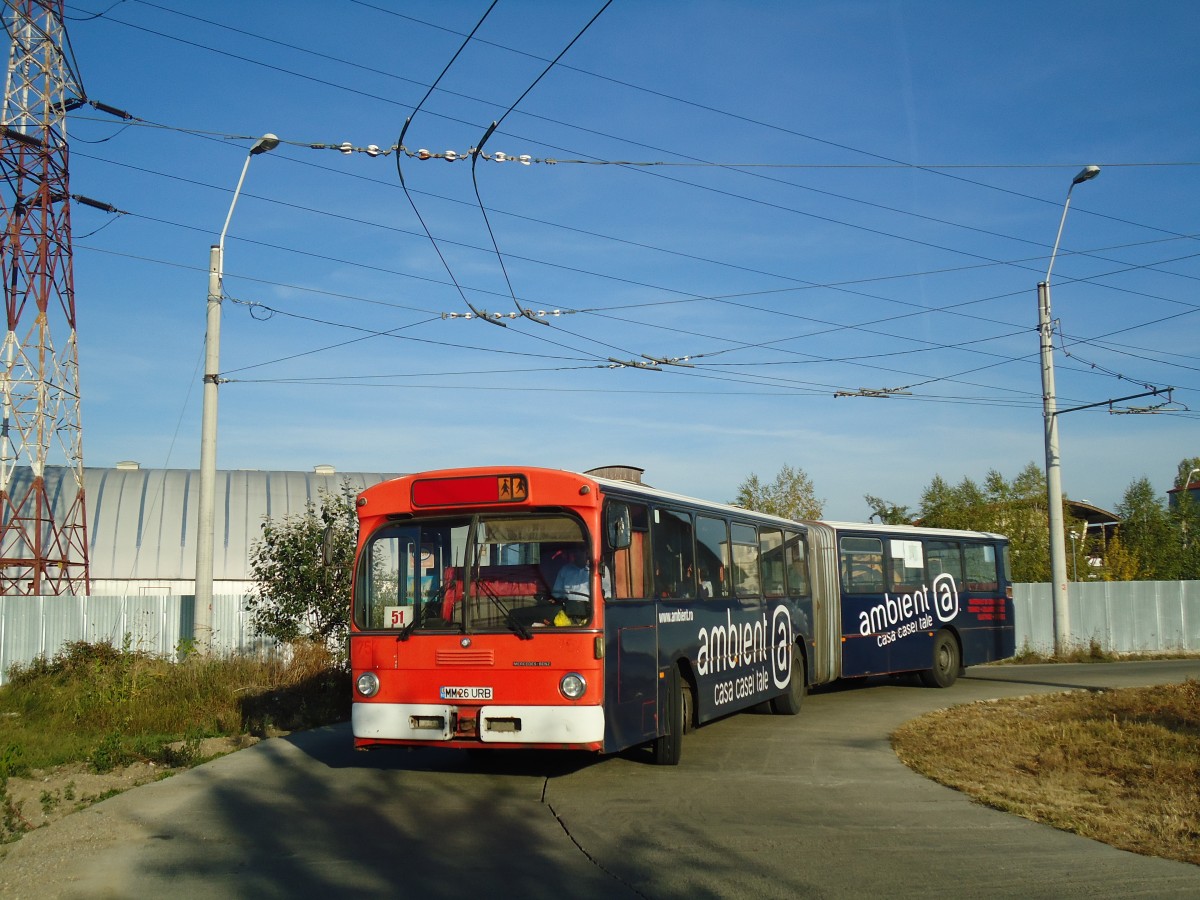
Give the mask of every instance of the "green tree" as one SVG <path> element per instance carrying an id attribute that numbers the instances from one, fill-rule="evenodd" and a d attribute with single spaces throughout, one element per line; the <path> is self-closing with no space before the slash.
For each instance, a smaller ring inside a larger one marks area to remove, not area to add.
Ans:
<path id="1" fill-rule="evenodd" d="M 1178 488 L 1185 487 L 1188 482 L 1189 476 L 1195 474 L 1191 481 L 1194 482 L 1200 479 L 1200 460 L 1200 456 L 1182 459 L 1177 468 L 1177 472 L 1173 487 Z"/>
<path id="2" fill-rule="evenodd" d="M 988 471 L 981 485 L 968 477 L 953 486 L 937 474 L 921 494 L 920 523 L 929 527 L 952 528 L 1000 533 L 1009 539 L 1013 581 L 1021 582 L 1044 582 L 1050 579 L 1049 542 L 1046 484 L 1043 472 L 1036 463 L 1030 462 L 1009 482 L 996 470 Z M 1082 530 L 1080 521 L 1070 518 L 1064 509 L 1064 524 L 1067 529 Z M 1075 546 L 1080 555 L 1072 572 L 1085 565 L 1086 546 Z"/>
<path id="3" fill-rule="evenodd" d="M 1200 504 L 1190 490 L 1179 490 L 1174 496 L 1174 501 L 1169 508 L 1171 520 L 1180 541 L 1178 578 L 1182 580 L 1200 580 Z M 1184 488 L 1200 480 L 1200 456 L 1182 459 L 1178 465 L 1174 488 Z"/>
<path id="4" fill-rule="evenodd" d="M 819 519 L 822 514 L 824 501 L 816 498 L 813 483 L 807 474 L 801 469 L 784 464 L 771 484 L 763 484 L 754 472 L 740 484 L 735 499 L 730 503 L 744 508 L 794 520 Z"/>
<path id="5" fill-rule="evenodd" d="M 907 506 L 902 506 L 866 493 L 864 500 L 872 511 L 871 516 L 877 517 L 881 523 L 895 525 L 907 525 L 912 524 L 914 516 Z"/>
<path id="6" fill-rule="evenodd" d="M 1121 518 L 1120 534 L 1123 546 L 1136 561 L 1137 579 L 1142 580 L 1160 580 L 1177 578 L 1180 566 L 1181 538 L 1169 512 L 1147 478 L 1143 477 L 1132 482 L 1126 490 L 1116 510 Z"/>
<path id="7" fill-rule="evenodd" d="M 1187 492 L 1181 492 L 1177 497 L 1176 504 L 1171 510 L 1172 523 L 1177 532 L 1180 541 L 1178 579 L 1183 580 L 1200 580 L 1200 504 Z"/>
<path id="8" fill-rule="evenodd" d="M 338 491 L 321 490 L 317 505 L 309 501 L 303 513 L 286 516 L 278 520 L 268 518 L 263 521 L 261 537 L 250 550 L 251 575 L 257 585 L 248 602 L 252 623 L 258 633 L 285 642 L 308 640 L 342 650 L 348 621 L 353 561 L 357 542 L 357 522 L 355 510 L 355 493 L 347 483 Z M 325 547 L 329 548 L 329 563 L 325 561 Z"/>
<path id="9" fill-rule="evenodd" d="M 1136 555 L 1126 548 L 1119 535 L 1115 534 L 1108 540 L 1104 553 L 1103 579 L 1107 581 L 1127 581 L 1138 580 L 1138 561 Z"/>

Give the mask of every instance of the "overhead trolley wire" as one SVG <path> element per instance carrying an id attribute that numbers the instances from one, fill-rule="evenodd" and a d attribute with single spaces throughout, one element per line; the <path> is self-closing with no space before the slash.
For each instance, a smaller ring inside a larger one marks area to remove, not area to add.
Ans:
<path id="1" fill-rule="evenodd" d="M 560 52 L 543 70 L 497 120 L 493 121 L 471 153 L 471 175 L 476 199 L 513 303 L 522 315 L 531 320 L 549 326 L 550 323 L 538 318 L 529 310 L 523 307 L 517 298 L 493 229 L 480 193 L 477 177 L 477 163 L 488 140 L 504 120 L 552 69 L 610 5 L 613 0 L 607 0 L 604 4 Z M 403 146 L 403 134 L 398 144 Z"/>
<path id="2" fill-rule="evenodd" d="M 653 90 L 588 71 L 564 65 L 563 67 L 594 77 L 612 81 L 635 90 L 644 91 L 673 101 L 719 113 L 769 128 L 775 128 L 784 133 L 836 146 L 883 160 L 899 167 L 933 172 L 939 174 L 935 167 L 924 165 L 913 164 L 881 156 L 868 151 L 828 141 L 780 126 L 776 126 L 749 118 L 670 95 L 657 92 Z M 391 98 L 376 95 L 343 85 L 315 77 L 303 72 L 299 72 L 272 65 L 261 60 L 246 57 L 173 35 L 129 23 L 109 16 L 108 20 L 133 28 L 146 31 L 155 35 L 219 54 L 226 55 L 244 62 L 265 67 L 288 75 L 313 81 L 328 86 L 359 94 L 391 104 L 400 105 L 398 101 Z M 799 189 L 813 191 L 860 204 L 877 207 L 903 215 L 908 215 L 970 230 L 980 231 L 1013 240 L 1029 243 L 1036 243 L 1025 238 L 989 231 L 960 223 L 955 223 L 948 220 L 942 220 L 913 212 L 890 207 L 864 200 L 821 190 L 779 179 L 769 179 L 778 183 L 790 185 Z M 176 13 L 182 16 L 194 19 L 222 28 L 302 52 L 311 54 L 323 58 L 359 68 L 367 68 L 346 60 L 316 51 L 257 35 L 251 34 L 224 24 L 183 13 Z M 546 62 L 544 58 L 480 39 L 474 35 L 495 4 L 493 3 L 470 34 L 467 35 L 456 56 L 460 53 L 470 40 L 499 47 L 506 50 Z M 535 114 L 522 112 L 524 115 L 562 125 L 578 130 L 603 136 L 633 144 L 639 143 L 613 135 L 547 117 L 539 116 Z M 1147 225 L 1116 219 L 1123 223 L 1154 230 L 1177 237 L 1195 239 L 1194 237 Z M 417 108 L 421 108 L 437 86 L 445 72 L 445 69 L 428 89 Z M 440 114 L 435 112 L 425 111 L 427 115 L 438 117 L 464 125 L 473 125 L 465 120 Z M 1054 205 L 1057 205 L 1057 201 L 1050 201 L 1030 195 L 1005 190 L 1006 193 L 1013 193 L 1020 197 Z M 871 231 L 862 226 L 828 217 L 823 220 L 853 228 L 861 228 Z M 380 73 L 375 70 L 370 70 L 377 74 L 381 74 L 407 82 L 415 85 L 422 86 L 419 82 L 389 73 Z M 959 179 L 978 186 L 1000 190 L 1004 190 L 988 184 L 968 179 Z M 702 188 L 701 186 L 683 179 L 668 179 L 687 186 Z M 178 12 L 150 3 L 146 3 L 141 0 L 134 0 L 144 5 L 170 12 Z M 481 103 L 488 102 L 474 97 L 454 92 L 447 92 Z M 903 236 L 882 231 L 876 233 L 902 240 L 909 240 Z M 929 246 L 949 252 L 960 252 L 950 248 L 944 248 L 934 244 L 929 244 Z M 407 18 L 424 25 L 431 24 L 402 14 L 400 18 Z M 747 198 L 728 191 L 728 195 L 736 198 L 740 197 L 754 203 L 753 198 Z M 451 29 L 440 29 L 455 34 L 462 34 Z M 582 162 L 603 162 L 600 160 L 578 160 Z M 403 147 L 403 140 L 397 141 L 397 147 Z M 469 155 L 474 156 L 468 152 L 463 154 L 459 158 L 465 158 Z M 621 163 L 621 165 L 632 166 L 636 163 Z M 368 4 L 360 4 L 370 8 L 379 9 Z M 791 208 L 780 206 L 776 208 L 788 210 Z M 803 211 L 795 210 L 790 210 L 803 215 Z M 729 164 L 714 164 L 727 166 Z M 252 135 L 246 137 L 253 139 Z M 758 176 L 765 178 L 769 176 Z M 384 12 L 388 10 L 378 10 Z"/>
<path id="3" fill-rule="evenodd" d="M 1000 261 L 1002 260 L 995 260 L 995 262 L 989 262 L 989 265 L 1007 264 Z M 1194 239 L 1193 236 L 1183 235 L 1190 239 Z M 932 308 L 928 311 L 938 311 Z M 839 326 L 839 328 L 846 328 L 846 326 Z M 891 301 L 887 298 L 886 298 L 880 298 L 882 299 Z M 791 184 L 791 182 L 785 182 L 785 184 Z M 683 184 L 690 184 L 684 181 Z M 1191 276 L 1182 276 L 1185 277 L 1193 277 Z M 510 288 L 510 295 L 511 293 L 511 285 Z M 769 311 L 764 310 L 765 313 Z M 759 308 L 757 307 L 750 307 L 753 308 Z M 959 252 L 957 251 L 951 251 L 954 252 Z M 1113 289 L 1118 289 L 1117 287 Z M 641 324 L 646 324 L 645 322 Z M 983 258 L 986 259 L 986 257 Z M 1033 198 L 1036 199 L 1038 198 Z M 486 211 L 485 214 L 486 216 Z M 949 223 L 952 224 L 954 223 Z M 850 226 L 853 227 L 855 226 Z"/>

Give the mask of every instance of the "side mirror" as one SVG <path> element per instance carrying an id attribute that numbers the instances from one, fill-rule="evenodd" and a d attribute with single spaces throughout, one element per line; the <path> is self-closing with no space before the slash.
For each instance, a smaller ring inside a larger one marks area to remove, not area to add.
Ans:
<path id="1" fill-rule="evenodd" d="M 329 566 L 333 564 L 334 558 L 334 531 L 332 525 L 327 525 L 324 529 L 322 535 L 322 561 L 325 566 Z"/>
<path id="2" fill-rule="evenodd" d="M 607 505 L 605 509 L 605 523 L 607 543 L 611 550 L 619 550 L 628 548 L 631 543 L 632 524 L 630 511 L 627 505 L 613 502 Z"/>

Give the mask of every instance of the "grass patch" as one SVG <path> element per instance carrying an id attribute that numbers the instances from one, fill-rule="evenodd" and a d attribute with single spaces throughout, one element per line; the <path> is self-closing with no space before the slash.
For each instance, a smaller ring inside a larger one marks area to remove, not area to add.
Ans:
<path id="1" fill-rule="evenodd" d="M 1200 864 L 1200 682 L 1190 679 L 1184 683 L 1096 692 L 1076 691 L 1063 694 L 974 703 L 932 713 L 901 726 L 891 738 L 899 759 L 917 772 L 963 792 L 989 806 L 1138 853 Z M 970 747 L 987 748 L 983 753 L 963 752 Z"/>
<path id="2" fill-rule="evenodd" d="M 283 654 L 269 659 L 245 656 L 205 657 L 192 654 L 177 662 L 109 643 L 73 642 L 55 656 L 12 667 L 7 684 L 0 688 L 0 842 L 20 835 L 24 817 L 10 796 L 8 779 L 81 762 L 93 773 L 103 773 L 141 762 L 172 769 L 204 762 L 199 749 L 203 739 L 252 735 L 260 737 L 342 721 L 350 716 L 350 676 L 323 647 L 307 643 L 293 645 Z M 62 798 L 50 793 L 40 799 L 44 812 L 62 806 Z"/>

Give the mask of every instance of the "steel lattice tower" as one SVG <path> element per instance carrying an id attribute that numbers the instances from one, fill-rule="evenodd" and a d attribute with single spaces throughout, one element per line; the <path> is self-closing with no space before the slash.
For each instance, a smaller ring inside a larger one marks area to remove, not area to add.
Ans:
<path id="1" fill-rule="evenodd" d="M 11 44 L 3 102 L 0 200 L 5 231 L 0 246 L 7 328 L 0 357 L 0 595 L 87 594 L 89 577 L 83 471 L 79 386 L 68 181 L 66 113 L 85 96 L 67 57 L 62 0 L 5 0 L 2 19 Z M 57 496 L 51 497 L 46 483 L 47 466 L 65 467 Z"/>

